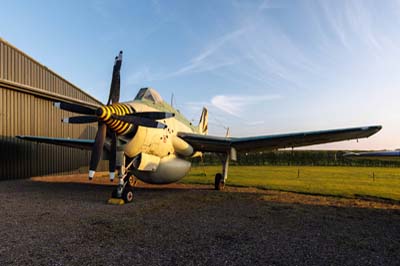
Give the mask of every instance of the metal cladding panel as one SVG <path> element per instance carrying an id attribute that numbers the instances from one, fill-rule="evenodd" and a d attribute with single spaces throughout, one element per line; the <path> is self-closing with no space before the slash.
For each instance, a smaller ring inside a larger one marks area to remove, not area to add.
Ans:
<path id="1" fill-rule="evenodd" d="M 42 65 L 10 44 L 1 39 L 0 40 L 0 79 L 1 79 L 32 87 L 78 99 L 91 103 L 98 104 L 99 102 L 95 99 L 45 66 Z"/>
<path id="2" fill-rule="evenodd" d="M 61 101 L 66 95 L 70 101 L 85 102 L 89 104 L 99 104 L 99 102 L 70 83 L 9 44 L 0 39 L 0 180 L 5 179 L 23 178 L 33 176 L 87 171 L 90 157 L 90 152 L 84 150 L 25 141 L 15 138 L 16 135 L 26 135 L 74 138 L 94 138 L 97 128 L 96 124 L 82 125 L 73 125 L 61 123 L 61 118 L 76 115 L 72 113 L 54 108 L 53 101 L 59 97 Z M 51 100 L 48 95 L 37 93 L 32 93 L 28 89 L 51 92 Z M 106 169 L 106 165 L 103 161 L 98 170 Z"/>

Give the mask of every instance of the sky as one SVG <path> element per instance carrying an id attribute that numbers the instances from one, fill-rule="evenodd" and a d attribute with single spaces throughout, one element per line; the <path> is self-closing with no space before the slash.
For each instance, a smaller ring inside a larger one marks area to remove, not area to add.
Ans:
<path id="1" fill-rule="evenodd" d="M 190 120 L 198 123 L 203 105 L 209 109 L 209 135 L 223 135 L 229 126 L 231 136 L 251 136 L 382 124 L 383 128 L 378 134 L 368 139 L 313 146 L 317 149 L 354 149 L 363 150 L 400 148 L 400 74 L 400 1 L 322 1 L 270 0 L 166 1 L 156 0 L 116 1 L 41 1 L 0 0 L 0 36 L 102 102 L 107 102 L 114 58 L 120 50 L 124 51 L 121 82 L 121 101 L 128 101 L 134 98 L 139 88 L 150 87 L 155 88 L 168 103 L 174 94 L 173 105 Z"/>

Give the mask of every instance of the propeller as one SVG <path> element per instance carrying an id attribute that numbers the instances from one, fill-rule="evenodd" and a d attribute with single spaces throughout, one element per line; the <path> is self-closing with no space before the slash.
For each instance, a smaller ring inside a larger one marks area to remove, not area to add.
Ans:
<path id="1" fill-rule="evenodd" d="M 128 116 L 142 117 L 145 118 L 156 120 L 164 119 L 174 117 L 175 115 L 174 113 L 162 112 L 142 112 L 138 113 L 135 113 L 127 115 Z"/>
<path id="2" fill-rule="evenodd" d="M 113 69 L 109 95 L 107 105 L 96 108 L 87 107 L 82 105 L 63 102 L 54 103 L 55 106 L 63 110 L 81 114 L 84 116 L 78 116 L 61 119 L 66 123 L 77 124 L 98 122 L 98 128 L 92 150 L 89 168 L 89 177 L 90 181 L 94 177 L 96 169 L 102 157 L 102 153 L 107 135 L 110 137 L 109 176 L 111 181 L 115 178 L 116 162 L 118 139 L 117 134 L 127 134 L 135 129 L 132 125 L 155 128 L 166 128 L 166 125 L 155 120 L 166 119 L 175 116 L 175 113 L 163 112 L 136 112 L 131 106 L 124 104 L 119 104 L 120 92 L 120 73 L 122 62 L 122 50 L 115 59 Z"/>
<path id="3" fill-rule="evenodd" d="M 97 131 L 95 139 L 95 142 L 93 146 L 92 151 L 89 167 L 89 178 L 90 180 L 94 177 L 95 171 L 101 158 L 103 148 L 104 144 L 106 138 L 107 128 L 106 124 L 102 123 L 99 123 L 98 131 Z"/>
<path id="4" fill-rule="evenodd" d="M 122 63 L 122 56 L 123 52 L 121 50 L 118 55 L 115 59 L 112 75 L 112 81 L 111 81 L 109 97 L 106 105 L 114 104 L 119 102 L 120 92 L 120 71 Z M 103 138 L 99 145 L 96 144 L 98 140 L 97 137 L 97 133 L 95 143 L 92 150 L 92 156 L 89 171 L 89 179 L 94 178 L 90 176 L 90 170 L 94 174 L 99 162 L 100 161 L 106 135 L 101 135 Z M 111 131 L 110 159 L 109 160 L 109 175 L 110 181 L 114 180 L 116 166 L 117 140 L 116 133 Z M 107 127 L 103 122 L 99 122 L 99 131 L 101 127 Z M 98 112 L 99 115 L 103 112 Z"/>
<path id="5" fill-rule="evenodd" d="M 94 115 L 96 114 L 96 109 L 76 104 L 69 103 L 65 102 L 56 102 L 55 101 L 54 106 L 60 109 L 77 113 L 81 114 Z"/>
<path id="6" fill-rule="evenodd" d="M 113 69 L 112 79 L 110 87 L 110 92 L 107 104 L 108 105 L 111 103 L 117 103 L 119 102 L 120 92 L 120 71 L 122 63 L 122 56 L 123 52 L 121 50 L 119 54 L 116 58 L 115 56 L 115 61 Z"/>
<path id="7" fill-rule="evenodd" d="M 97 122 L 98 120 L 97 116 L 78 116 L 76 117 L 63 118 L 62 121 L 62 122 L 67 123 L 76 123 L 74 124 L 90 123 Z"/>
<path id="8" fill-rule="evenodd" d="M 110 154 L 109 163 L 109 176 L 111 181 L 113 180 L 115 176 L 116 164 L 117 143 L 117 136 L 115 132 L 112 132 L 111 135 L 111 145 L 110 150 L 111 150 Z"/>
<path id="9" fill-rule="evenodd" d="M 164 124 L 147 118 L 127 115 L 124 116 L 112 115 L 112 118 L 129 123 L 138 125 L 146 127 L 159 128 L 164 128 L 168 127 Z"/>

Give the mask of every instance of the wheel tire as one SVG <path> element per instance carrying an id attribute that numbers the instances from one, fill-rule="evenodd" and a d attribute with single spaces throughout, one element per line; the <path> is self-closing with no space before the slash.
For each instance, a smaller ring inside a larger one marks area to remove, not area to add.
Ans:
<path id="1" fill-rule="evenodd" d="M 136 180 L 134 176 L 132 175 L 130 175 L 128 181 L 129 186 L 131 187 L 135 187 L 136 183 Z"/>
<path id="2" fill-rule="evenodd" d="M 215 190 L 219 190 L 219 191 L 224 189 L 225 184 L 223 180 L 222 174 L 221 173 L 217 173 L 215 176 Z"/>
<path id="3" fill-rule="evenodd" d="M 131 187 L 131 188 L 135 187 L 136 183 L 136 180 L 134 176 L 130 173 L 128 173 L 126 177 L 124 179 L 125 183 L 126 181 L 126 186 Z"/>
<path id="4" fill-rule="evenodd" d="M 133 189 L 129 187 L 125 187 L 122 193 L 122 199 L 123 199 L 125 203 L 130 203 L 132 202 L 134 197 L 133 190 Z"/>

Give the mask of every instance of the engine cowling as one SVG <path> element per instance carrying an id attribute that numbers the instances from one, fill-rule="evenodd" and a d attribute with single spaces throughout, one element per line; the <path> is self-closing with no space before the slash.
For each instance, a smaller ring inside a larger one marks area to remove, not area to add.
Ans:
<path id="1" fill-rule="evenodd" d="M 145 171 L 137 169 L 134 170 L 134 175 L 139 179 L 144 182 L 152 184 L 166 184 L 175 182 L 179 180 L 185 176 L 189 172 L 191 165 L 191 163 L 174 155 L 170 155 L 160 159 L 157 169 L 154 171 Z"/>
<path id="2" fill-rule="evenodd" d="M 154 172 L 157 170 L 161 160 L 160 157 L 145 153 L 140 153 L 135 159 L 134 167 L 138 170 L 141 171 L 150 172 Z"/>
<path id="3" fill-rule="evenodd" d="M 188 157 L 193 155 L 194 151 L 193 147 L 185 141 L 179 137 L 177 136 L 172 136 L 172 144 L 175 151 L 177 153 L 185 157 Z"/>

